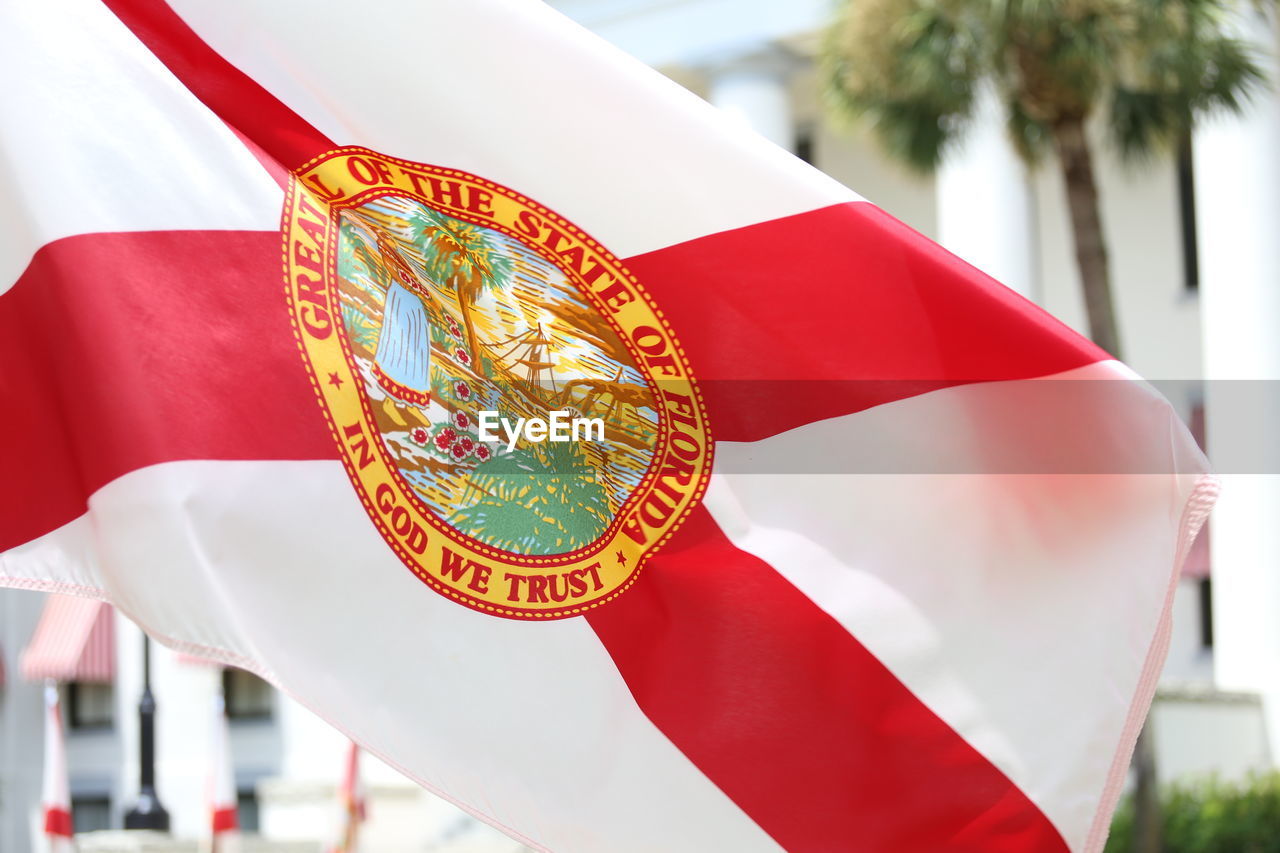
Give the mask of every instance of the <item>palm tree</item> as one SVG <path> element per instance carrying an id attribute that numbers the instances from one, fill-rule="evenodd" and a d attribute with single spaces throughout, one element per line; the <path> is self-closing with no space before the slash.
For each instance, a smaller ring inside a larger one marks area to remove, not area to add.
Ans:
<path id="1" fill-rule="evenodd" d="M 1010 135 L 1019 154 L 1033 166 L 1050 147 L 1056 152 L 1065 184 L 1090 333 L 1095 342 L 1118 358 L 1121 354 L 1094 170 L 1094 152 L 1085 124 L 1100 116 L 1115 146 L 1127 159 L 1142 159 L 1184 140 L 1197 117 L 1215 110 L 1238 111 L 1263 76 L 1248 47 L 1230 34 L 1228 20 L 1238 0 L 842 0 L 823 43 L 822 64 L 830 102 L 838 115 L 867 117 L 890 154 L 921 171 L 934 170 L 973 116 L 979 90 L 991 85 L 1005 106 Z"/>
<path id="2" fill-rule="evenodd" d="M 511 260 L 495 249 L 488 231 L 478 226 L 457 220 L 424 207 L 419 207 L 409 218 L 409 225 L 415 236 L 414 241 L 421 252 L 429 274 L 435 281 L 454 287 L 462 314 L 469 350 L 476 369 L 480 368 L 482 355 L 478 343 L 473 316 L 476 303 L 487 289 L 503 287 L 509 280 L 512 270 Z"/>

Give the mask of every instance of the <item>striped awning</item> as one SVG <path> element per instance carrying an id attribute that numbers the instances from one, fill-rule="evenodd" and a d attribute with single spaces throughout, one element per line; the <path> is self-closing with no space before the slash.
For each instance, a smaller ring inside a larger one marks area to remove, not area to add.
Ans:
<path id="1" fill-rule="evenodd" d="M 114 677 L 114 617 L 112 608 L 103 602 L 83 598 L 52 594 L 48 598 L 32 639 L 21 658 L 22 678 L 29 680 L 48 679 L 108 684 Z"/>

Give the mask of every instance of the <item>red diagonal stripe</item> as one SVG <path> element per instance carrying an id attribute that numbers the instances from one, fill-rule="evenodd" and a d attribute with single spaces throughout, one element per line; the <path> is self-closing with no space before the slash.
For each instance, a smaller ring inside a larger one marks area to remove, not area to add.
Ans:
<path id="1" fill-rule="evenodd" d="M 336 146 L 332 141 L 255 81 L 226 60 L 208 45 L 162 0 L 104 0 L 105 4 L 199 100 L 248 141 L 248 147 L 262 159 L 262 154 L 289 170 Z"/>
<path id="2" fill-rule="evenodd" d="M 699 507 L 662 552 L 650 560 L 635 587 L 616 602 L 586 617 L 613 658 L 642 710 L 675 745 L 785 849 L 794 853 L 843 850 L 882 853 L 1049 853 L 1068 849 L 1056 829 L 1015 785 L 927 708 L 848 632 L 760 559 L 733 546 L 705 510 Z"/>
<path id="3" fill-rule="evenodd" d="M 980 381 L 1032 378 L 1076 368 L 1109 356 L 1043 311 L 874 206 L 858 202 L 831 207 L 711 235 L 628 259 L 627 263 L 664 312 L 688 354 L 707 401 L 714 436 L 719 440 L 752 441 L 802 425 L 951 385 Z"/>
<path id="4" fill-rule="evenodd" d="M 188 231 L 80 235 L 43 246 L 15 286 L 0 296 L 0 439 L 4 461 L 0 502 L 0 552 L 46 533 L 84 513 L 90 494 L 119 476 L 148 465 L 187 459 L 317 459 L 338 458 L 301 361 L 284 301 L 279 235 L 268 232 Z"/>
<path id="5" fill-rule="evenodd" d="M 14 415 L 0 423 L 0 440 L 19 450 L 4 472 L 9 487 L 0 493 L 0 550 L 36 537 L 83 513 L 89 494 L 112 479 L 144 465 L 186 459 L 298 459 L 335 457 L 290 330 L 280 270 L 278 235 L 267 232 L 194 231 L 80 235 L 43 247 L 13 290 L 0 296 L 0 398 Z M 710 236 L 628 260 L 671 323 L 707 396 L 713 436 L 742 441 L 962 381 L 1036 376 L 1065 370 L 1102 358 L 1102 353 L 1014 295 L 963 269 L 948 271 L 949 256 L 924 244 L 897 249 L 887 244 L 907 229 L 865 204 L 829 208 Z M 815 290 L 828 292 L 837 310 L 802 299 L 763 300 Z M 759 249 L 790 244 L 805 261 Z M 819 288 L 814 270 L 831 269 Z"/>

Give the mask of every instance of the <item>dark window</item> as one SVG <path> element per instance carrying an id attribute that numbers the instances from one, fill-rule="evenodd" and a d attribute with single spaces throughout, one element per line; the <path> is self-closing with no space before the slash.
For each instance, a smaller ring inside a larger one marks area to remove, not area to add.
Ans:
<path id="1" fill-rule="evenodd" d="M 1199 284 L 1199 271 L 1196 224 L 1195 220 L 1196 212 L 1191 137 L 1188 132 L 1183 138 L 1178 148 L 1177 159 L 1177 179 L 1183 266 L 1184 289 L 1197 292 Z"/>
<path id="2" fill-rule="evenodd" d="M 66 685 L 65 693 L 67 726 L 71 729 L 109 728 L 113 725 L 114 715 L 114 694 L 113 685 L 77 682 L 71 682 Z"/>
<path id="3" fill-rule="evenodd" d="M 1200 576 L 1198 583 L 1198 618 L 1201 648 L 1213 649 L 1212 587 L 1208 572 L 1211 570 L 1209 542 L 1211 531 L 1211 521 L 1206 521 L 1193 544 L 1187 559 L 1194 573 Z M 1192 406 L 1188 426 L 1193 437 L 1202 451 L 1206 449 L 1206 426 L 1205 407 L 1203 402 L 1195 402 Z"/>
<path id="4" fill-rule="evenodd" d="M 262 719 L 271 718 L 273 707 L 273 688 L 266 682 L 249 672 L 235 668 L 228 668 L 223 671 L 223 689 L 226 712 L 229 719 L 236 720 Z"/>
<path id="5" fill-rule="evenodd" d="M 240 789 L 237 794 L 237 816 L 240 831 L 248 833 L 255 833 L 259 831 L 259 805 L 255 790 L 250 789 Z"/>
<path id="6" fill-rule="evenodd" d="M 1203 451 L 1207 449 L 1206 418 L 1205 406 L 1203 402 L 1193 402 L 1190 415 L 1187 421 L 1187 426 L 1199 448 Z"/>
<path id="7" fill-rule="evenodd" d="M 814 134 L 811 128 L 801 128 L 796 131 L 794 147 L 794 152 L 796 156 L 807 163 L 814 164 L 815 149 Z"/>
<path id="8" fill-rule="evenodd" d="M 73 796 L 71 800 L 73 832 L 78 833 L 111 829 L 110 800 L 106 795 L 86 795 L 84 796 Z"/>
<path id="9" fill-rule="evenodd" d="M 1212 584 L 1210 578 L 1206 577 L 1199 581 L 1199 617 L 1201 646 L 1210 650 L 1213 646 Z"/>

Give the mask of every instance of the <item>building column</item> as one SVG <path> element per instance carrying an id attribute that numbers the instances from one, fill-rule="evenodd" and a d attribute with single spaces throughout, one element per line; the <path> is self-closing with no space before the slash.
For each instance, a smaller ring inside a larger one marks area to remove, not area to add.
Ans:
<path id="1" fill-rule="evenodd" d="M 712 65 L 707 100 L 743 125 L 752 129 L 776 144 L 790 151 L 794 150 L 795 132 L 788 78 L 793 62 L 781 50 L 763 49 Z"/>
<path id="2" fill-rule="evenodd" d="M 4 683 L 0 690 L 0 850 L 30 850 L 38 848 L 43 816 L 41 806 L 42 786 L 44 710 L 41 683 L 24 681 L 20 666 L 21 655 L 36 629 L 46 596 L 37 592 L 0 588 L 0 663 L 4 668 Z"/>
<path id="3" fill-rule="evenodd" d="M 1280 740 L 1280 475 L 1265 472 L 1280 472 L 1280 407 L 1277 403 L 1280 374 L 1280 91 L 1280 79 L 1274 59 L 1269 59 L 1269 89 L 1258 92 L 1243 116 L 1212 119 L 1196 130 L 1193 145 L 1205 374 L 1207 379 L 1206 414 L 1209 455 L 1223 475 L 1223 493 L 1211 518 L 1215 679 L 1221 688 L 1257 691 L 1263 695 L 1274 762 Z M 1272 58 L 1280 47 L 1276 25 L 1247 6 L 1240 23 L 1243 34 Z M 1219 380 L 1269 380 L 1264 383 L 1223 382 Z"/>
<path id="4" fill-rule="evenodd" d="M 1029 299 L 1037 300 L 1036 241 L 1033 199 L 1025 165 L 1020 161 L 1006 132 L 1005 112 L 994 91 L 986 86 L 979 92 L 974 119 L 958 146 L 947 155 L 936 175 L 936 195 L 939 242 L 947 249 Z"/>

